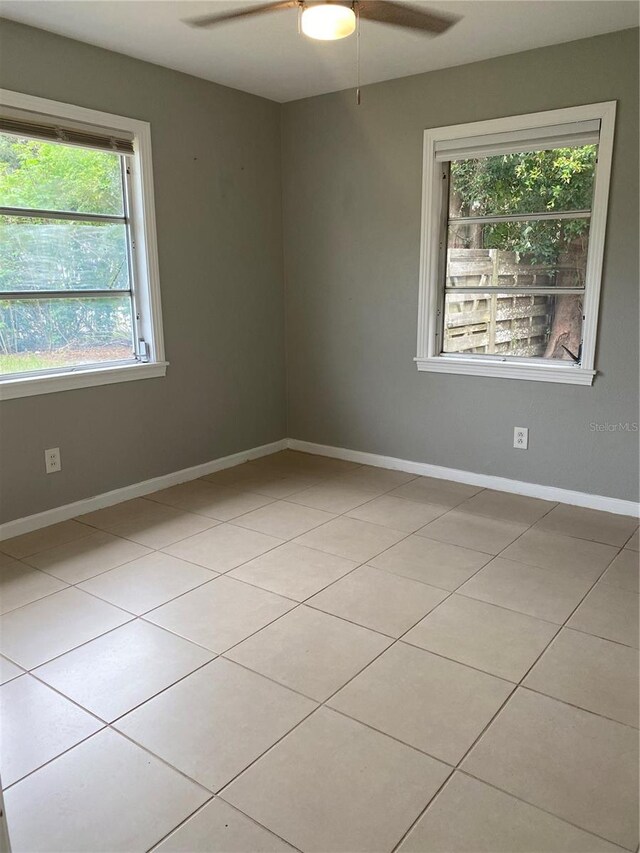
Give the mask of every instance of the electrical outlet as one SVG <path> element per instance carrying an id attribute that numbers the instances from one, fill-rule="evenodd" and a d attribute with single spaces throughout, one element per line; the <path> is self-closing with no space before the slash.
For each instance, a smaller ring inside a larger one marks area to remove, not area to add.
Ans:
<path id="1" fill-rule="evenodd" d="M 58 472 L 61 470 L 61 465 L 60 448 L 52 448 L 45 450 L 45 466 L 47 474 Z"/>
<path id="2" fill-rule="evenodd" d="M 514 431 L 513 448 L 520 449 L 524 450 L 528 449 L 528 428 L 522 427 L 514 427 Z"/>

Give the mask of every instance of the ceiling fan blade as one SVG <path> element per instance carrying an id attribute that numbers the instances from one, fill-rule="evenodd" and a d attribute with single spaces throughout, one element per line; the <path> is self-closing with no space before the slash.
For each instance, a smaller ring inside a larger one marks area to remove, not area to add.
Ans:
<path id="1" fill-rule="evenodd" d="M 458 21 L 458 17 L 440 15 L 427 10 L 423 11 L 403 4 L 384 0 L 358 0 L 357 4 L 360 17 L 364 19 L 408 28 L 421 30 L 436 34 L 442 33 Z"/>
<path id="2" fill-rule="evenodd" d="M 275 2 L 267 3 L 216 15 L 208 15 L 184 20 L 184 23 L 194 27 L 208 27 L 219 23 L 273 11 L 277 11 L 289 8 L 296 7 L 298 4 L 297 0 L 280 0 L 280 2 Z"/>

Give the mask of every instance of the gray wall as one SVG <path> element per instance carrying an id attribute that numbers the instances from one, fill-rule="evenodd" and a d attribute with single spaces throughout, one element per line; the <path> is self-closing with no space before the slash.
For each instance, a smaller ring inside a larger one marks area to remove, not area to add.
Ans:
<path id="1" fill-rule="evenodd" d="M 171 365 L 165 378 L 6 401 L 0 405 L 1 521 L 13 519 L 268 442 L 284 436 L 628 499 L 637 496 L 637 433 L 590 431 L 589 423 L 638 421 L 638 137 L 637 31 L 628 31 L 366 87 L 359 109 L 350 91 L 283 105 L 7 21 L 0 21 L 0 71 L 3 87 L 152 122 L 157 222 L 166 350 Z M 412 361 L 415 351 L 423 128 L 611 99 L 619 103 L 597 366 L 601 372 L 592 388 L 418 373 Z M 44 475 L 43 449 L 61 447 L 63 471 L 51 476 Z M 513 425 L 530 427 L 530 450 L 516 451 L 511 448 Z M 283 326 L 283 243 L 285 251 L 288 411 L 285 402 L 285 338 Z"/>
<path id="2" fill-rule="evenodd" d="M 166 378 L 125 383 L 7 401 L 0 404 L 0 454 L 2 521 L 16 518 L 282 438 L 285 434 L 280 147 L 280 107 L 275 103 L 153 65 L 7 21 L 0 21 L 0 74 L 5 88 L 149 121 L 152 129 L 158 241 L 166 353 L 170 364 Z M 44 475 L 44 448 L 60 446 L 64 470 L 54 475 Z"/>
<path id="3" fill-rule="evenodd" d="M 638 433 L 590 431 L 589 423 L 638 422 L 638 30 L 631 30 L 365 87 L 361 107 L 356 107 L 352 91 L 311 98 L 283 106 L 284 235 L 288 386 L 288 435 L 299 439 L 626 499 L 638 497 Z M 592 388 L 501 379 L 418 373 L 412 360 L 415 354 L 420 230 L 422 129 L 614 99 L 619 101 L 601 307 L 596 381 Z M 529 451 L 512 449 L 514 425 L 530 427 Z"/>

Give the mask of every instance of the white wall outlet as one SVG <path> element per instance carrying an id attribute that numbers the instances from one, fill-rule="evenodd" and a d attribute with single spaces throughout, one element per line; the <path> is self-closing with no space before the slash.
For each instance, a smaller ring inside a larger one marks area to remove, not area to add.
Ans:
<path id="1" fill-rule="evenodd" d="M 45 450 L 45 465 L 47 474 L 58 472 L 61 470 L 61 465 L 60 448 L 52 448 Z"/>
<path id="2" fill-rule="evenodd" d="M 514 431 L 513 448 L 520 449 L 524 450 L 528 449 L 528 428 L 524 427 L 514 427 Z"/>

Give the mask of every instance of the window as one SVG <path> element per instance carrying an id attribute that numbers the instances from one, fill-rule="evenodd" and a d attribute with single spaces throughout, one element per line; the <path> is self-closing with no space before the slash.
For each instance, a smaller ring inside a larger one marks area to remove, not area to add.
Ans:
<path id="1" fill-rule="evenodd" d="M 163 375 L 165 370 L 161 323 L 151 173 L 149 126 L 145 123 L 9 92 L 0 92 L 0 126 L 0 399 Z"/>
<path id="2" fill-rule="evenodd" d="M 591 384 L 595 375 L 594 360 L 615 108 L 614 102 L 425 131 L 422 244 L 417 364 L 419 370 L 582 384 Z"/>

